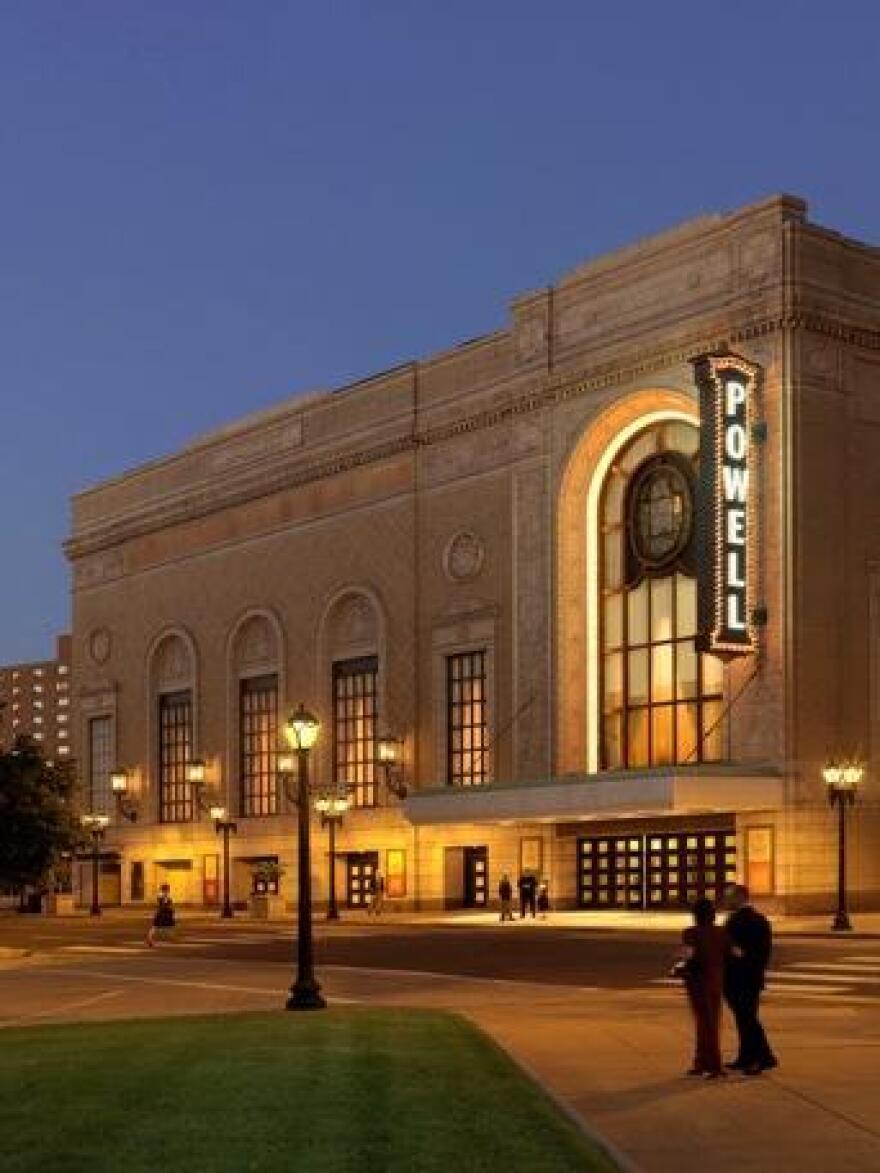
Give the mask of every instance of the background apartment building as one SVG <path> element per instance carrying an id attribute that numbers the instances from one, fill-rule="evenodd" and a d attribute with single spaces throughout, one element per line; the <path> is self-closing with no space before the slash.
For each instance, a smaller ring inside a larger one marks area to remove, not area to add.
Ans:
<path id="1" fill-rule="evenodd" d="M 63 761 L 72 755 L 71 740 L 71 635 L 63 634 L 57 637 L 56 659 L 0 666 L 0 744 L 5 748 L 11 746 L 19 735 L 28 735 L 34 739 L 46 759 L 51 763 Z"/>

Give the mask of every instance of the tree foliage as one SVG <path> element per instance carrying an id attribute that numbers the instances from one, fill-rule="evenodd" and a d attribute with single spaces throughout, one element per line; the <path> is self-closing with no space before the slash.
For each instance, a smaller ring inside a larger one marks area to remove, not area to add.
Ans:
<path id="1" fill-rule="evenodd" d="M 82 836 L 73 808 L 74 775 L 71 762 L 49 766 L 31 739 L 19 737 L 11 750 L 0 753 L 0 887 L 22 888 L 26 885 L 38 885 L 43 882 L 63 852 L 73 851 Z"/>

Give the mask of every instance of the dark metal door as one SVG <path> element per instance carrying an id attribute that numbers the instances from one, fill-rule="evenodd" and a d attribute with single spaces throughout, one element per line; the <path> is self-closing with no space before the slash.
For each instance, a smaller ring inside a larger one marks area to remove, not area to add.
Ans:
<path id="1" fill-rule="evenodd" d="M 370 902 L 372 879 L 378 869 L 379 861 L 378 852 L 348 853 L 347 860 L 347 903 L 350 908 L 367 908 Z"/>
<path id="2" fill-rule="evenodd" d="M 644 895 L 643 836 L 626 836 L 583 838 L 578 840 L 578 903 L 581 908 L 612 909 L 640 909 L 644 907 Z"/>
<path id="3" fill-rule="evenodd" d="M 468 847 L 464 849 L 464 906 L 471 908 L 485 907 L 488 901 L 488 849 L 484 846 L 478 847 Z"/>
<path id="4" fill-rule="evenodd" d="M 697 899 L 707 897 L 718 905 L 723 899 L 725 887 L 736 880 L 736 861 L 735 834 L 734 831 L 682 832 L 647 835 L 647 882 L 648 908 L 682 908 L 690 906 Z"/>

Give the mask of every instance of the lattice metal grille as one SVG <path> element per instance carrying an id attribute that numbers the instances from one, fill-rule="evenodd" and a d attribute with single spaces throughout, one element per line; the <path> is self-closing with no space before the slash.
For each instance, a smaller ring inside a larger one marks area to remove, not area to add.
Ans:
<path id="1" fill-rule="evenodd" d="M 277 754 L 278 728 L 278 698 L 277 677 L 272 675 L 242 680 L 240 686 L 240 758 L 241 812 L 243 816 L 270 816 L 278 813 Z"/>
<path id="2" fill-rule="evenodd" d="M 159 766 L 160 822 L 183 822 L 192 820 L 194 813 L 192 786 L 186 779 L 186 767 L 192 752 L 192 699 L 189 691 L 159 696 Z"/>
<path id="3" fill-rule="evenodd" d="M 485 649 L 448 656 L 447 661 L 447 696 L 448 746 L 447 780 L 450 785 L 467 786 L 482 785 L 489 776 L 488 756 L 488 738 L 486 704 L 486 656 Z"/>
<path id="4" fill-rule="evenodd" d="M 375 806 L 377 799 L 375 764 L 377 752 L 377 691 L 378 663 L 375 656 L 361 659 L 338 662 L 333 665 L 334 709 L 334 780 L 337 787 L 351 787 L 353 805 L 359 807 Z"/>

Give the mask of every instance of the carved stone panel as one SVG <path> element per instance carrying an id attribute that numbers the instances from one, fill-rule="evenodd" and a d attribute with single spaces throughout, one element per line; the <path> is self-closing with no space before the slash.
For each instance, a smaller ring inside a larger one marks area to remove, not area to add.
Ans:
<path id="1" fill-rule="evenodd" d="M 84 589 L 115 580 L 122 576 L 126 570 L 123 555 L 120 551 L 110 551 L 79 560 L 74 567 L 74 582 L 77 589 Z"/>
<path id="2" fill-rule="evenodd" d="M 169 635 L 161 644 L 155 656 L 155 677 L 157 688 L 161 691 L 167 691 L 191 685 L 194 674 L 194 668 L 190 651 L 183 639 L 177 635 Z"/>
<path id="3" fill-rule="evenodd" d="M 253 616 L 244 623 L 236 635 L 234 654 L 236 668 L 241 669 L 271 668 L 276 666 L 278 658 L 277 640 L 269 623 L 264 616 Z"/>
<path id="4" fill-rule="evenodd" d="M 351 594 L 340 600 L 332 610 L 327 623 L 327 639 L 328 649 L 332 657 L 344 656 L 378 650 L 379 632 L 378 618 L 370 598 L 362 594 Z"/>

